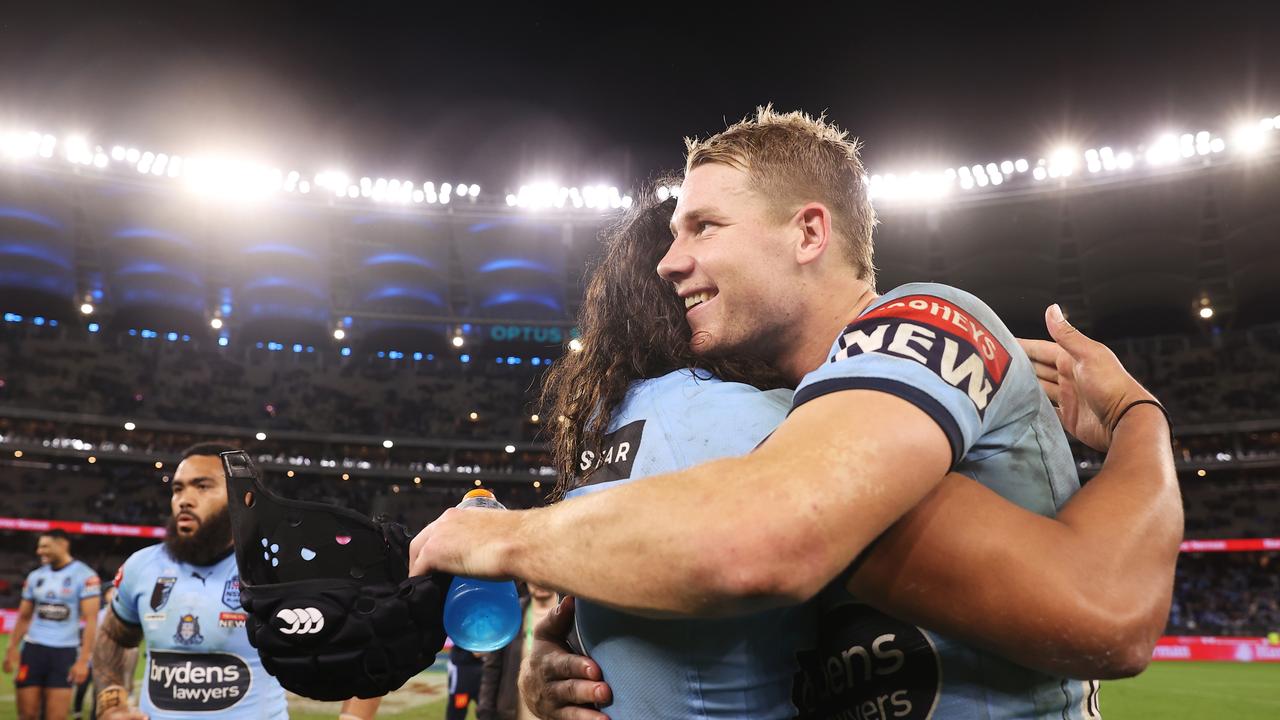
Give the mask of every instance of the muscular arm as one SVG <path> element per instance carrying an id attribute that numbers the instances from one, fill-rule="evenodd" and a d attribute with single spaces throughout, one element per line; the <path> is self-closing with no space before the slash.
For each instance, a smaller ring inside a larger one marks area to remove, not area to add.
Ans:
<path id="1" fill-rule="evenodd" d="M 922 411 L 898 397 L 873 391 L 849 390 L 820 397 L 796 409 L 763 446 L 749 456 L 712 462 L 678 473 L 652 477 L 544 509 L 469 520 L 467 511 L 453 513 L 455 520 L 480 524 L 479 537 L 492 538 L 493 566 L 480 572 L 504 573 L 631 612 L 650 614 L 716 615 L 735 614 L 802 601 L 814 595 L 868 544 L 942 481 L 950 460 L 950 447 L 940 427 Z M 448 563 L 449 548 L 431 546 L 427 538 L 425 556 Z"/>
<path id="2" fill-rule="evenodd" d="M 1068 677 L 1103 678 L 1131 676 L 1145 668 L 1166 620 L 1171 600 L 1174 570 L 1183 528 L 1181 502 L 1165 418 L 1152 406 L 1136 406 L 1119 425 L 1102 471 L 1068 502 L 1055 520 L 1024 511 L 968 478 L 954 474 L 880 539 L 849 582 L 849 589 L 859 598 L 898 617 L 991 650 L 1025 666 Z"/>
<path id="3" fill-rule="evenodd" d="M 22 600 L 19 607 L 18 616 L 10 640 L 9 649 L 13 651 L 20 646 L 29 630 L 34 611 L 34 603 L 29 600 Z"/>
<path id="4" fill-rule="evenodd" d="M 79 660 L 88 661 L 92 656 L 96 640 L 97 622 L 97 617 L 101 601 L 99 596 L 81 599 L 80 604 L 81 617 L 85 617 L 85 623 L 79 656 Z"/>
<path id="5" fill-rule="evenodd" d="M 18 615 L 3 663 L 3 669 L 5 673 L 16 672 L 20 659 L 20 646 L 28 631 L 32 618 L 34 605 L 32 601 L 24 599 L 20 602 Z"/>
<path id="6" fill-rule="evenodd" d="M 94 644 L 92 658 L 94 685 L 100 690 L 115 686 L 126 686 L 126 675 L 132 668 L 128 666 L 126 651 L 137 647 L 143 638 L 142 627 L 123 623 L 113 611 L 107 613 Z"/>

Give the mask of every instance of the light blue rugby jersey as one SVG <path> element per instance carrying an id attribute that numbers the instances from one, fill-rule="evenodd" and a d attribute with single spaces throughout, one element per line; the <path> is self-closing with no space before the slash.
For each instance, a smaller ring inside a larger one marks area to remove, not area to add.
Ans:
<path id="1" fill-rule="evenodd" d="M 930 415 L 944 431 L 952 448 L 953 469 L 973 478 L 1026 509 L 1051 517 L 1080 488 L 1066 437 L 1026 355 L 994 312 L 974 296 L 943 284 L 906 284 L 878 298 L 834 343 L 828 361 L 802 379 L 793 399 L 796 407 L 831 392 L 868 388 L 902 397 Z M 857 720 L 983 719 L 1032 718 L 1063 720 L 1097 717 L 1097 683 L 1048 676 L 1016 665 L 1000 657 L 898 621 L 850 598 L 841 587 L 823 592 L 818 650 L 800 655 L 805 677 L 797 691 L 804 717 Z"/>
<path id="2" fill-rule="evenodd" d="M 795 648 L 811 642 L 815 632 L 812 605 L 774 610 L 738 618 L 657 620 L 624 613 L 578 598 L 576 626 L 586 652 L 599 663 L 615 698 L 605 712 L 616 720 L 650 720 L 654 718 L 791 718 L 796 714 L 791 699 L 796 668 Z M 791 403 L 791 393 L 784 390 L 762 392 L 750 386 L 701 377 L 685 369 L 633 384 L 611 422 L 601 458 L 585 451 L 579 458 L 582 472 L 598 466 L 586 485 L 568 492 L 569 498 L 607 489 L 636 479 L 687 468 L 706 461 L 749 453 L 782 421 Z"/>
<path id="3" fill-rule="evenodd" d="M 143 627 L 148 653 L 140 707 L 152 720 L 178 720 L 207 714 L 234 720 L 288 718 L 284 689 L 262 667 L 257 651 L 250 645 L 245 628 L 247 616 L 241 605 L 238 569 L 232 551 L 211 566 L 200 567 L 178 562 L 171 557 L 161 543 L 140 550 L 128 558 L 116 576 L 117 593 L 112 604 L 113 612 L 124 622 Z"/>
<path id="4" fill-rule="evenodd" d="M 56 571 L 51 565 L 43 565 L 29 574 L 22 588 L 22 599 L 30 601 L 34 604 L 33 617 L 25 640 L 30 643 L 53 648 L 78 648 L 80 643 L 81 600 L 100 595 L 100 582 L 98 576 L 89 566 L 79 560 L 73 560 Z"/>

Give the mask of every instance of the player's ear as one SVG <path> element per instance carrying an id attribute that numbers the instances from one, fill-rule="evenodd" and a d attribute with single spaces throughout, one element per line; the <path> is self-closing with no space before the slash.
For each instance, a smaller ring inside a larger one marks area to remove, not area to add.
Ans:
<path id="1" fill-rule="evenodd" d="M 799 240 L 795 248 L 795 256 L 798 264 L 804 265 L 814 262 L 823 256 L 833 242 L 831 212 L 824 204 L 817 202 L 810 202 L 799 208 L 793 217 L 793 224 L 799 232 Z"/>

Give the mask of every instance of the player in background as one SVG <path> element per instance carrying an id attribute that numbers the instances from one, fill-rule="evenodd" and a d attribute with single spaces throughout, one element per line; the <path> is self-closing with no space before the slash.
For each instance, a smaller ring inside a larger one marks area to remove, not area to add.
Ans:
<path id="1" fill-rule="evenodd" d="M 245 627 L 247 617 L 240 603 L 240 588 L 227 503 L 226 480 L 219 454 L 236 448 L 214 443 L 201 443 L 185 450 L 171 482 L 171 513 L 164 542 L 138 551 L 126 560 L 115 577 L 117 593 L 100 631 L 93 659 L 99 718 L 103 720 L 133 720 L 148 716 L 153 720 L 180 720 L 207 713 L 221 718 L 262 720 L 288 717 L 285 695 L 277 680 L 264 671 L 257 651 L 250 645 Z M 131 705 L 125 683 L 128 650 L 137 647 L 145 639 L 148 647 L 139 707 Z"/>
<path id="2" fill-rule="evenodd" d="M 28 575 L 24 583 L 18 617 L 4 661 L 4 672 L 17 672 L 15 679 L 18 720 L 38 720 L 43 705 L 45 720 L 62 720 L 69 715 L 73 687 L 88 677 L 88 668 L 94 645 L 101 584 L 96 573 L 84 563 L 72 558 L 70 540 L 64 531 L 55 529 L 42 533 L 39 537 L 36 551 L 43 565 Z M 83 618 L 86 630 L 81 634 L 80 623 Z"/>

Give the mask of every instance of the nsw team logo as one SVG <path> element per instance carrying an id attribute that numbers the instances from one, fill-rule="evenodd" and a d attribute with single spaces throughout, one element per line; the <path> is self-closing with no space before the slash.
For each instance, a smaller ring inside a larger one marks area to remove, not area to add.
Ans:
<path id="1" fill-rule="evenodd" d="M 202 643 L 204 639 L 200 632 L 199 622 L 198 617 L 192 614 L 185 614 L 180 617 L 177 631 L 173 637 L 174 641 L 180 645 L 189 646 Z"/>
<path id="2" fill-rule="evenodd" d="M 224 585 L 222 597 L 222 603 L 227 607 L 233 610 L 241 608 L 240 591 L 240 580 L 238 574 L 228 579 Z"/>
<path id="3" fill-rule="evenodd" d="M 290 635 L 299 635 L 318 634 L 324 627 L 325 623 L 323 615 L 316 607 L 292 609 L 286 608 L 280 610 L 275 617 L 283 623 L 277 627 L 281 634 Z"/>
<path id="4" fill-rule="evenodd" d="M 174 585 L 176 584 L 177 577 L 158 577 L 154 586 L 150 599 L 150 606 L 153 611 L 159 611 L 168 601 Z"/>

